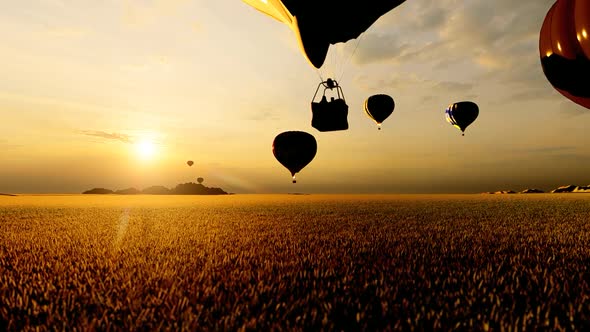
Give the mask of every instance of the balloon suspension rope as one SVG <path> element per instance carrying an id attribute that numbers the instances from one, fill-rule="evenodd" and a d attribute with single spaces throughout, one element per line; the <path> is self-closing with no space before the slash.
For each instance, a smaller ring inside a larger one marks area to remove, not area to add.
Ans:
<path id="1" fill-rule="evenodd" d="M 361 41 L 364 36 L 364 33 L 362 33 L 358 39 L 354 49 L 353 52 L 350 57 L 347 58 L 342 66 L 342 68 L 340 76 L 338 80 L 339 83 L 341 81 L 345 71 L 345 69 L 348 64 L 348 63 L 355 54 Z"/>
<path id="2" fill-rule="evenodd" d="M 316 71 L 321 82 L 323 82 L 330 78 L 336 79 L 335 74 L 333 69 L 334 65 L 334 52 L 329 50 L 324 62 L 324 63 L 320 68 L 316 68 Z M 325 75 L 326 79 L 323 78 Z"/>
<path id="3" fill-rule="evenodd" d="M 321 70 L 318 68 L 316 68 L 316 72 L 318 76 L 319 77 L 321 82 L 324 82 L 324 80 L 322 76 Z"/>

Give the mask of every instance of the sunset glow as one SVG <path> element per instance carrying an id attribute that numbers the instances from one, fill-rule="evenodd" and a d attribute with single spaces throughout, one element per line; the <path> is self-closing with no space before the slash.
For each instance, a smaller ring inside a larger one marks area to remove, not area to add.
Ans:
<path id="1" fill-rule="evenodd" d="M 136 151 L 140 158 L 144 160 L 150 160 L 154 158 L 156 154 L 156 145 L 151 140 L 147 139 L 143 139 L 134 144 L 135 145 Z"/>
<path id="2" fill-rule="evenodd" d="M 221 1 L 155 0 L 3 0 L 0 9 L 0 332 L 43 330 L 247 330 L 356 331 L 423 330 L 590 330 L 589 281 L 590 244 L 590 0 L 425 0 L 249 0 Z"/>
<path id="3" fill-rule="evenodd" d="M 334 193 L 468 193 L 507 189 L 521 190 L 527 187 L 549 189 L 568 183 L 587 186 L 590 155 L 587 135 L 590 113 L 564 97 L 547 82 L 539 58 L 539 30 L 550 5 L 545 1 L 504 1 L 489 2 L 440 0 L 433 6 L 409 0 L 379 19 L 357 39 L 331 46 L 323 68 L 315 70 L 298 47 L 297 36 L 277 11 L 278 22 L 252 7 L 249 3 L 273 5 L 276 1 L 88 1 L 7 1 L 0 8 L 0 77 L 0 193 L 66 193 L 87 191 L 89 185 L 119 187 L 161 185 L 174 186 L 188 177 L 202 176 L 212 185 L 237 193 L 282 193 L 289 192 Z M 320 132 L 311 126 L 310 102 L 319 83 L 329 77 L 338 80 L 347 99 L 349 130 L 338 132 Z M 296 189 L 289 173 L 273 156 L 271 145 L 278 133 L 294 130 L 305 131 L 317 138 L 317 157 L 297 175 Z M 445 122 L 446 105 L 465 100 L 477 102 L 481 116 L 471 125 L 465 137 Z M 388 94 L 395 100 L 395 110 L 378 131 L 373 121 L 364 114 L 363 103 L 374 94 Z M 81 165 L 72 172 L 64 172 L 70 165 Z M 185 166 L 188 159 L 194 159 L 197 166 Z M 582 40 L 588 33 L 579 29 Z"/>

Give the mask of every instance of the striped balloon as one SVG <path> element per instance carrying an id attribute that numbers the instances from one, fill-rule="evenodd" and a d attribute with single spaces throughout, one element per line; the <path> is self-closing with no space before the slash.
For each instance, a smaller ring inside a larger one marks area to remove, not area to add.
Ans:
<path id="1" fill-rule="evenodd" d="M 462 131 L 464 137 L 464 132 L 469 125 L 475 121 L 479 114 L 479 110 L 478 105 L 473 102 L 469 101 L 462 101 L 450 105 L 446 110 L 446 118 L 449 123 Z"/>

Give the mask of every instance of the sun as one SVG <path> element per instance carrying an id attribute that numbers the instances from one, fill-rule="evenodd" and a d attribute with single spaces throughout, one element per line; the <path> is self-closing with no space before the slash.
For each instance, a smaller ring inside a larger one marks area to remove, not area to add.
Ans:
<path id="1" fill-rule="evenodd" d="M 153 159 L 156 153 L 156 147 L 153 141 L 146 139 L 144 139 L 139 141 L 134 145 L 138 154 L 141 159 L 146 160 Z"/>

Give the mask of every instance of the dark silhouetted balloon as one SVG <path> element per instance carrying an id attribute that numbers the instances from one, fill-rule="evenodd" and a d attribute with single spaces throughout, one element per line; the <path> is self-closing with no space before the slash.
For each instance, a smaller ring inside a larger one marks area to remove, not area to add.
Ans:
<path id="1" fill-rule="evenodd" d="M 404 0 L 279 0 L 242 0 L 247 4 L 289 26 L 295 32 L 302 52 L 314 67 L 319 68 L 323 65 L 330 45 L 356 38 L 373 24 L 379 18 L 405 1 Z"/>
<path id="2" fill-rule="evenodd" d="M 203 184 L 202 183 L 204 180 L 204 178 L 200 177 L 198 179 L 197 177 L 197 181 L 199 184 Z"/>
<path id="3" fill-rule="evenodd" d="M 272 148 L 275 158 L 285 167 L 290 171 L 293 178 L 293 183 L 296 183 L 295 174 L 299 172 L 312 161 L 316 154 L 317 150 L 317 143 L 314 137 L 309 133 L 298 131 L 288 131 L 280 134 L 275 137 Z"/>
<path id="4" fill-rule="evenodd" d="M 539 49 L 542 67 L 545 75 L 554 88 L 567 98 L 584 107 L 590 108 L 590 1 L 584 0 L 557 0 L 547 13 L 540 31 L 539 42 Z"/>
<path id="5" fill-rule="evenodd" d="M 189 167 L 193 165 L 195 163 L 191 160 L 187 161 L 186 163 Z"/>
<path id="6" fill-rule="evenodd" d="M 364 106 L 364 110 L 367 115 L 377 123 L 379 131 L 381 128 L 381 123 L 391 115 L 395 107 L 395 103 L 392 97 L 384 94 L 378 94 L 369 97 L 365 102 Z"/>
<path id="7" fill-rule="evenodd" d="M 446 110 L 446 118 L 449 123 L 462 131 L 464 137 L 464 131 L 469 125 L 475 121 L 479 114 L 479 110 L 478 106 L 474 102 L 468 101 L 462 101 L 450 105 Z"/>

